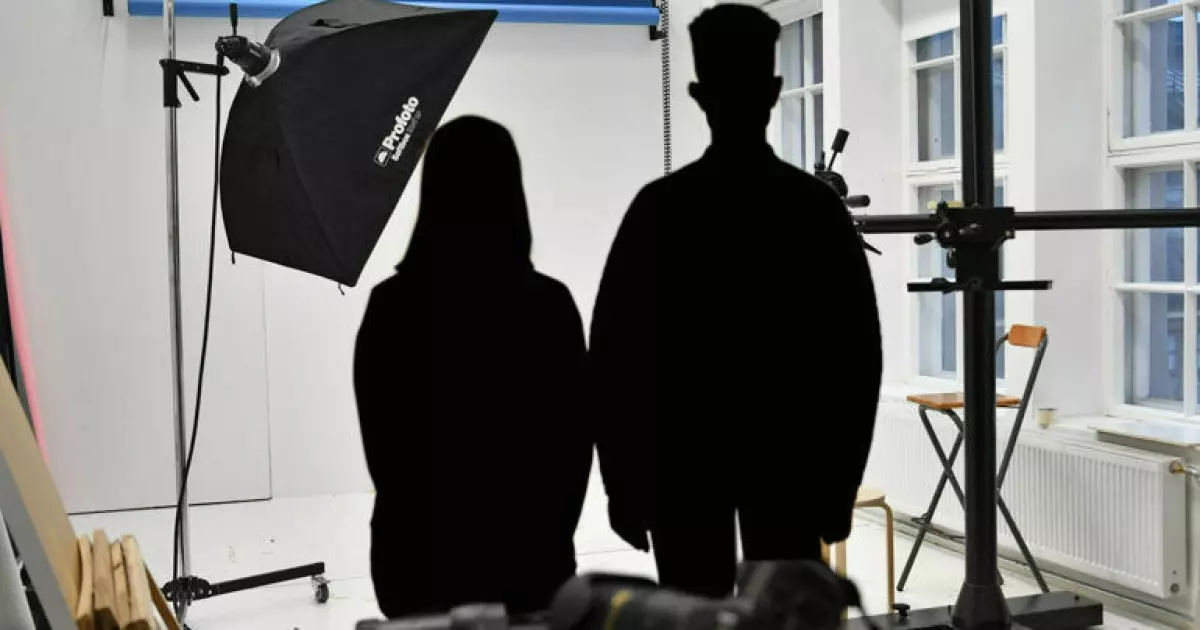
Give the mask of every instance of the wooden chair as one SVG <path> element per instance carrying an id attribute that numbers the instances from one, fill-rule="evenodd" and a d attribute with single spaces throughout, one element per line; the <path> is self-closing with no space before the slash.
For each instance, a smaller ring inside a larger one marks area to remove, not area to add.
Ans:
<path id="1" fill-rule="evenodd" d="M 953 468 L 964 439 L 964 424 L 957 412 L 965 407 L 965 398 L 962 392 L 907 396 L 908 401 L 918 405 L 918 414 L 944 470 L 925 514 L 915 520 L 919 526 L 913 546 L 900 578 L 898 590 L 904 589 L 925 536 L 931 527 L 935 512 L 946 485 L 950 484 L 960 503 L 964 504 L 964 494 L 955 474 Z M 1004 344 L 1036 350 L 1036 354 L 1021 398 L 997 395 L 995 404 L 999 408 L 1016 408 L 1017 412 L 997 476 L 997 489 L 1001 488 L 1007 472 L 1048 343 L 1048 336 L 1045 326 L 1014 325 L 1007 334 L 997 342 L 997 353 L 1001 352 Z M 1049 589 L 1003 498 L 998 495 L 998 507 L 1042 592 L 1048 593 Z M 950 419 L 959 431 L 947 456 L 928 417 L 930 411 L 939 413 Z"/>
<path id="2" fill-rule="evenodd" d="M 882 490 L 866 487 L 859 487 L 854 509 L 875 508 L 881 509 L 885 516 L 886 555 L 885 559 L 888 585 L 887 596 L 888 611 L 893 610 L 895 603 L 894 548 L 894 516 L 891 508 L 886 501 L 886 495 Z M 837 573 L 844 577 L 847 572 L 847 540 L 833 545 L 822 544 L 822 556 L 826 563 L 830 563 L 830 556 L 831 548 L 836 559 L 836 563 L 831 563 Z"/>

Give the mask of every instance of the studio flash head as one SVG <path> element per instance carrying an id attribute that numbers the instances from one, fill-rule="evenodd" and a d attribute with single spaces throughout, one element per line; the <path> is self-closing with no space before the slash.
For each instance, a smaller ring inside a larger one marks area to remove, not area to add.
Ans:
<path id="1" fill-rule="evenodd" d="M 231 35 L 218 38 L 216 48 L 219 53 L 242 69 L 245 74 L 245 82 L 253 87 L 257 87 L 272 76 L 280 67 L 281 57 L 278 51 L 238 35 Z"/>

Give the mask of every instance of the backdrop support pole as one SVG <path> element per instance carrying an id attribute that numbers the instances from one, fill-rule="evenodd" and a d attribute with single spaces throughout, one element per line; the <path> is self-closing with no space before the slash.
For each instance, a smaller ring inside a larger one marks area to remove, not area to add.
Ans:
<path id="1" fill-rule="evenodd" d="M 954 627 L 972 630 L 1007 628 L 1011 622 L 1008 606 L 999 582 L 997 555 L 997 521 L 995 377 L 995 339 L 982 332 L 993 330 L 995 315 L 995 293 L 989 280 L 999 278 L 999 246 L 981 255 L 956 257 L 958 283 L 965 283 L 972 277 L 985 279 L 985 288 L 963 291 L 964 346 L 965 476 L 965 498 L 971 509 L 966 510 L 965 535 L 965 578 L 953 612 Z M 992 0 L 961 0 L 961 87 L 963 203 L 967 207 L 994 208 L 994 114 L 992 106 Z"/>
<path id="2" fill-rule="evenodd" d="M 178 547 L 180 575 L 190 575 L 190 540 L 187 497 L 184 479 L 187 452 L 187 433 L 183 378 L 181 257 L 180 252 L 180 224 L 177 107 L 166 106 L 166 168 L 167 188 L 169 283 L 171 294 L 171 352 L 175 451 L 179 529 L 172 534 Z M 175 0 L 163 0 L 164 27 L 167 43 L 166 60 L 176 61 Z M 190 601 L 185 594 L 176 598 L 174 603 L 177 618 L 183 623 Z"/>

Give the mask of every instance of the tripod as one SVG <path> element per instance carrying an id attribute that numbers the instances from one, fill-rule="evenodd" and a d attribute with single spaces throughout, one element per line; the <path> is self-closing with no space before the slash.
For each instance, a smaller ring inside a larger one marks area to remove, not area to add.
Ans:
<path id="1" fill-rule="evenodd" d="M 859 216 L 854 220 L 862 234 L 916 234 L 917 245 L 935 242 L 946 250 L 950 266 L 956 270 L 956 279 L 909 284 L 910 292 L 962 292 L 964 309 L 966 525 L 965 538 L 966 577 L 955 606 L 887 615 L 851 622 L 852 627 L 865 630 L 872 621 L 879 627 L 984 629 L 988 630 L 1024 627 L 1040 630 L 1064 630 L 1100 625 L 1104 619 L 1101 605 L 1070 593 L 1058 592 L 1006 600 L 998 580 L 996 513 L 998 505 L 995 417 L 996 376 L 993 332 L 996 291 L 1050 289 L 1050 281 L 1002 282 L 999 251 L 1018 230 L 1085 230 L 1200 226 L 1200 209 L 1181 210 L 1083 211 L 1017 213 L 1011 208 L 995 208 L 991 32 L 992 0 L 960 0 L 962 35 L 962 111 L 964 208 L 952 208 L 943 203 L 933 215 Z"/>
<path id="2" fill-rule="evenodd" d="M 328 582 L 323 576 L 325 570 L 324 563 L 315 563 L 213 584 L 190 574 L 188 514 L 186 479 L 190 463 L 184 398 L 182 352 L 182 293 L 181 288 L 179 227 L 180 221 L 177 111 L 181 104 L 178 92 L 179 84 L 183 84 L 193 101 L 199 101 L 199 96 L 187 78 L 188 73 L 222 77 L 230 72 L 220 59 L 216 65 L 176 60 L 175 0 L 165 0 L 163 4 L 165 30 L 167 41 L 167 58 L 160 60 L 163 76 L 163 102 L 167 116 L 167 180 L 172 333 L 171 338 L 177 479 L 179 492 L 177 508 L 178 526 L 174 534 L 177 545 L 180 576 L 163 586 L 164 595 L 174 603 L 176 614 L 182 624 L 185 620 L 187 610 L 192 602 L 220 595 L 303 578 L 311 578 L 316 600 L 324 604 L 329 598 Z M 235 36 L 237 27 L 237 4 L 230 4 L 231 19 Z"/>

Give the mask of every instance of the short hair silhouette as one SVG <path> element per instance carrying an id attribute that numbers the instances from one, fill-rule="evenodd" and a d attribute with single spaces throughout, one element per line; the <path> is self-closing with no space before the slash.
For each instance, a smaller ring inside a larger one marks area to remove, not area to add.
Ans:
<path id="1" fill-rule="evenodd" d="M 705 10 L 691 23 L 689 30 L 692 40 L 697 76 L 701 83 L 749 80 L 760 80 L 774 76 L 777 43 L 781 32 L 780 24 L 760 9 L 741 4 L 722 4 Z"/>
<path id="2" fill-rule="evenodd" d="M 532 239 L 519 155 L 514 140 L 506 128 L 496 122 L 477 116 L 463 116 L 443 125 L 433 136 L 424 157 L 419 213 L 408 248 L 400 267 L 436 268 L 443 270 L 457 268 L 473 271 L 525 270 L 531 268 L 530 255 Z"/>
<path id="3" fill-rule="evenodd" d="M 705 112 L 714 134 L 714 141 L 720 141 L 719 136 L 746 138 L 765 129 L 770 119 L 770 111 L 777 101 L 783 82 L 775 73 L 776 50 L 781 30 L 780 24 L 760 9 L 741 4 L 721 4 L 703 11 L 690 25 L 697 81 L 689 87 L 689 92 Z"/>

